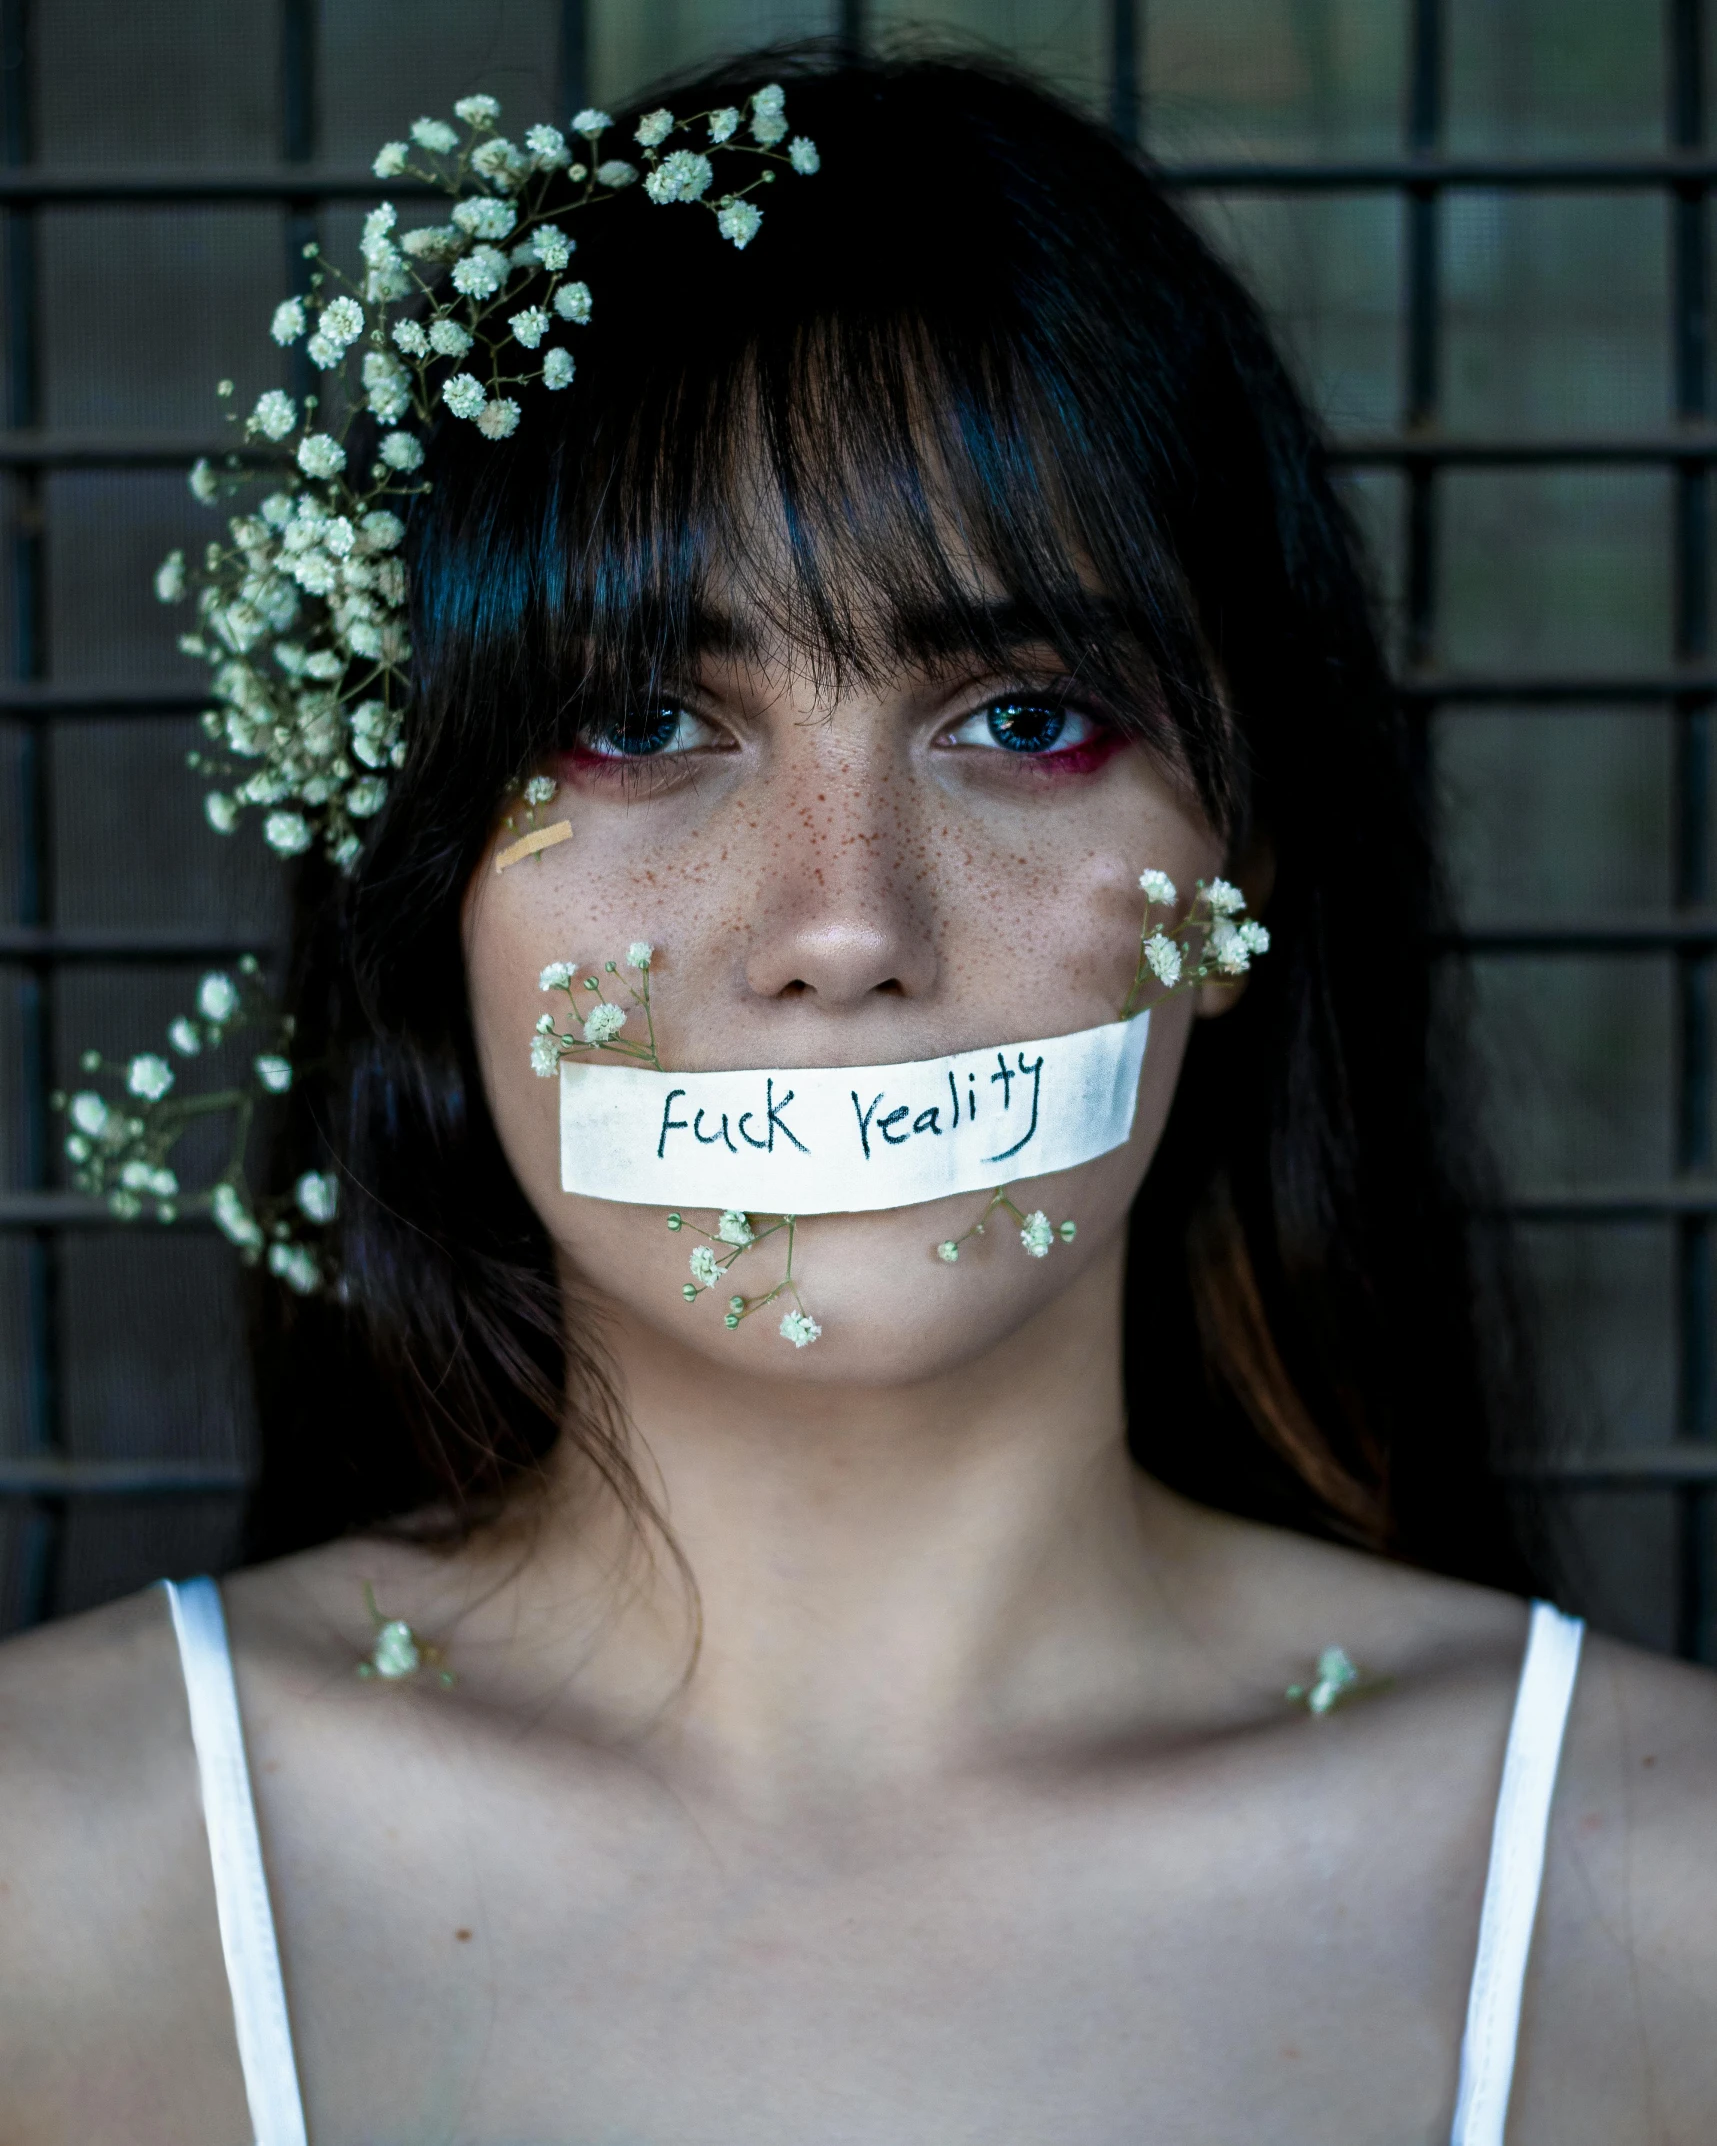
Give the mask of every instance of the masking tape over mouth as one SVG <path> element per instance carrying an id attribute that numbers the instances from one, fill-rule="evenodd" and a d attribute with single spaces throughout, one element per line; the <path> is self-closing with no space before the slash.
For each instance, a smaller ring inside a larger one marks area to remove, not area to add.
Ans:
<path id="1" fill-rule="evenodd" d="M 799 1215 L 888 1209 L 969 1193 L 1075 1166 L 1121 1147 L 1130 1135 L 1150 1019 L 1144 1014 L 1077 1033 L 898 1064 L 666 1074 L 631 1066 L 563 1060 L 560 1070 L 561 1182 L 567 1193 L 635 1204 Z"/>

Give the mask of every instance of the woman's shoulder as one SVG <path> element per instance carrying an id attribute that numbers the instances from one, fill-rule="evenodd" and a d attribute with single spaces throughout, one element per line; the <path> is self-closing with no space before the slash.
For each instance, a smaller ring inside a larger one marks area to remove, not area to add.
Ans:
<path id="1" fill-rule="evenodd" d="M 7 2081 L 7 2141 L 149 2141 L 239 2133 L 244 2120 L 187 1708 L 166 1601 L 157 1589 L 19 1636 L 0 1646 L 0 2073 Z"/>

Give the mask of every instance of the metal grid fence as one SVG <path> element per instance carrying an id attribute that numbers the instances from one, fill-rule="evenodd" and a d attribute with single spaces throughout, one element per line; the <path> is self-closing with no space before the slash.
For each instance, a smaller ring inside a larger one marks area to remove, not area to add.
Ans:
<path id="1" fill-rule="evenodd" d="M 1710 1325 L 1717 1195 L 1712 1108 L 1717 931 L 1710 818 L 1717 674 L 1712 651 L 1710 489 L 1717 439 L 1710 406 L 1708 199 L 1717 171 L 1706 141 L 1705 0 L 1666 0 L 1666 150 L 1619 157 L 1479 158 L 1445 154 L 1446 0 L 1411 0 L 1400 154 L 1360 160 L 1178 162 L 1166 179 L 1187 194 L 1375 194 L 1403 201 L 1404 394 L 1396 430 L 1337 440 L 1342 465 L 1401 473 L 1402 695 L 1417 720 L 1479 704 L 1556 712 L 1595 706 L 1671 711 L 1675 743 L 1673 908 L 1657 917 L 1567 919 L 1465 930 L 1456 955 L 1658 954 L 1675 967 L 1674 1172 L 1664 1183 L 1584 1184 L 1512 1199 L 1520 1217 L 1597 1228 L 1625 1221 L 1668 1222 L 1676 1237 L 1675 1438 L 1553 1465 L 1564 1486 L 1668 1491 L 1678 1505 L 1677 1646 L 1709 1660 L 1714 1646 L 1713 1500 L 1717 1498 L 1717 1370 Z M 279 0 L 278 163 L 271 169 L 72 168 L 36 162 L 30 49 L 36 0 L 0 0 L 0 215 L 3 219 L 6 405 L 0 476 L 12 489 L 6 569 L 11 641 L 0 718 L 18 729 L 14 922 L 0 925 L 0 962 L 18 978 L 17 1189 L 0 1194 L 0 1236 L 21 1244 L 26 1265 L 24 1433 L 19 1450 L 0 1457 L 0 1501 L 27 1512 L 16 1613 L 27 1622 L 59 1606 L 57 1566 L 69 1511 L 100 1499 L 235 1497 L 244 1483 L 240 1465 L 76 1457 L 66 1439 L 63 1270 L 72 1234 L 109 1229 L 104 1212 L 57 1189 L 51 1112 L 61 994 L 77 965 L 162 965 L 229 958 L 251 937 L 214 921 L 199 928 L 84 928 L 55 920 L 52 846 L 56 819 L 49 727 L 67 722 L 195 716 L 203 695 L 120 683 L 103 690 L 55 683 L 48 633 L 49 483 L 54 472 L 179 470 L 220 443 L 157 432 L 52 429 L 44 423 L 38 293 L 42 217 L 54 208 L 254 203 L 282 210 L 288 288 L 302 282 L 304 245 L 338 206 L 375 199 L 373 176 L 318 162 L 316 12 L 313 0 Z M 1648 434 L 1548 438 L 1451 436 L 1440 424 L 1445 309 L 1439 283 L 1442 225 L 1449 197 L 1459 190 L 1649 194 L 1670 202 L 1674 425 Z M 1451 675 L 1436 668 L 1439 511 L 1448 470 L 1596 466 L 1667 470 L 1673 483 L 1673 659 L 1666 669 L 1630 675 Z M 1150 139 L 1141 83 L 1147 0 L 1109 0 L 1110 121 L 1126 140 Z M 583 0 L 560 0 L 554 73 L 563 113 L 585 101 L 589 29 Z M 834 27 L 856 48 L 867 30 L 864 0 L 843 0 Z"/>

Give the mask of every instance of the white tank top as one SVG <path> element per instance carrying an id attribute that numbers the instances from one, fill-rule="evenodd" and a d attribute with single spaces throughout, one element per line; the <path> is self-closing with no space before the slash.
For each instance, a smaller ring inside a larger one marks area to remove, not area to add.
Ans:
<path id="1" fill-rule="evenodd" d="M 201 1578 L 178 1585 L 164 1581 L 185 1680 L 238 2046 L 256 2146 L 308 2146 L 277 1944 L 261 1851 L 220 1594 L 214 1580 Z M 1451 2146 L 1503 2146 L 1528 1954 L 1541 1885 L 1549 1815 L 1584 1626 L 1541 1601 L 1533 1609 L 1501 1779 L 1463 2042 Z"/>

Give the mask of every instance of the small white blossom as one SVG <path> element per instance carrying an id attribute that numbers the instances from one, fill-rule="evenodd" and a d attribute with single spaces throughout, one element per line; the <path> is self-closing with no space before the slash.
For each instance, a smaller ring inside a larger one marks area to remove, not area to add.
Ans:
<path id="1" fill-rule="evenodd" d="M 728 204 L 717 213 L 717 225 L 721 235 L 732 243 L 737 250 L 743 250 L 756 235 L 761 226 L 762 212 L 747 200 L 737 200 Z"/>
<path id="2" fill-rule="evenodd" d="M 953 1240 L 945 1240 L 937 1246 L 937 1255 L 943 1262 L 951 1264 L 957 1262 L 959 1255 L 959 1247 L 957 1242 Z"/>
<path id="3" fill-rule="evenodd" d="M 1360 1682 L 1360 1671 L 1345 1650 L 1338 1646 L 1323 1649 L 1319 1657 L 1317 1679 L 1303 1694 L 1309 1712 L 1320 1716 L 1329 1712 L 1343 1696 Z"/>
<path id="4" fill-rule="evenodd" d="M 226 794 L 217 791 L 206 793 L 204 801 L 204 811 L 207 822 L 217 833 L 230 834 L 235 830 L 237 822 L 237 810 L 232 799 Z"/>
<path id="5" fill-rule="evenodd" d="M 346 792 L 346 809 L 353 818 L 369 818 L 379 812 L 386 801 L 387 785 L 380 777 L 370 776 L 355 782 Z"/>
<path id="6" fill-rule="evenodd" d="M 555 1017 L 552 1012 L 546 1012 L 538 1018 L 536 1025 L 536 1032 L 541 1035 L 551 1035 L 555 1033 L 556 1025 Z"/>
<path id="7" fill-rule="evenodd" d="M 405 370 L 389 352 L 371 350 L 363 356 L 362 375 L 369 409 L 383 424 L 391 424 L 405 416 L 410 407 L 410 393 Z"/>
<path id="8" fill-rule="evenodd" d="M 812 175 L 820 169 L 820 156 L 814 141 L 804 136 L 796 136 L 788 145 L 788 159 L 794 171 L 801 175 Z"/>
<path id="9" fill-rule="evenodd" d="M 546 124 L 536 124 L 526 130 L 523 143 L 539 169 L 554 169 L 564 167 L 570 160 L 570 154 L 564 137 L 558 129 Z"/>
<path id="10" fill-rule="evenodd" d="M 588 1044 L 600 1046 L 612 1041 L 621 1031 L 626 1019 L 626 1010 L 616 1005 L 602 1003 L 595 1007 L 583 1024 L 583 1037 Z"/>
<path id="11" fill-rule="evenodd" d="M 500 115 L 501 107 L 498 99 L 486 94 L 471 94 L 456 100 L 453 107 L 456 117 L 475 130 L 491 128 Z"/>
<path id="12" fill-rule="evenodd" d="M 517 224 L 517 212 L 510 204 L 492 197 L 478 196 L 461 200 L 451 212 L 453 223 L 469 235 L 482 240 L 497 241 L 509 236 Z"/>
<path id="13" fill-rule="evenodd" d="M 300 814 L 278 810 L 269 814 L 264 824 L 264 837 L 269 846 L 280 856 L 292 856 L 300 854 L 309 847 L 312 837 L 309 823 Z"/>
<path id="14" fill-rule="evenodd" d="M 201 1036 L 195 1024 L 185 1016 L 179 1016 L 170 1024 L 167 1032 L 169 1043 L 182 1056 L 193 1056 L 200 1053 L 202 1046 Z"/>
<path id="15" fill-rule="evenodd" d="M 564 270 L 576 248 L 573 240 L 555 225 L 542 225 L 532 234 L 531 245 L 536 260 L 551 273 L 557 274 Z"/>
<path id="16" fill-rule="evenodd" d="M 73 1123 L 85 1134 L 93 1138 L 101 1135 L 108 1123 L 109 1109 L 102 1097 L 92 1091 L 82 1091 L 71 1098 L 69 1113 Z"/>
<path id="17" fill-rule="evenodd" d="M 1268 952 L 1271 942 L 1271 935 L 1266 926 L 1254 919 L 1245 919 L 1237 927 L 1239 937 L 1249 953 L 1255 956 Z"/>
<path id="18" fill-rule="evenodd" d="M 344 448 L 328 434 L 310 433 L 301 440 L 297 452 L 298 465 L 311 477 L 326 479 L 338 474 L 345 466 L 346 457 Z"/>
<path id="19" fill-rule="evenodd" d="M 466 244 L 465 234 L 456 226 L 451 224 L 422 227 L 402 235 L 400 243 L 406 253 L 414 258 L 436 263 L 458 259 Z"/>
<path id="20" fill-rule="evenodd" d="M 433 322 L 429 328 L 427 338 L 430 348 L 438 355 L 456 358 L 462 356 L 471 348 L 473 339 L 469 332 L 452 319 L 441 318 Z"/>
<path id="21" fill-rule="evenodd" d="M 243 1249 L 259 1249 L 263 1241 L 262 1232 L 236 1188 L 229 1182 L 223 1181 L 214 1188 L 211 1200 L 212 1215 L 217 1227 L 233 1243 Z"/>
<path id="22" fill-rule="evenodd" d="M 629 946 L 627 954 L 627 965 L 635 971 L 644 972 L 650 968 L 654 950 L 651 942 L 637 941 Z"/>
<path id="23" fill-rule="evenodd" d="M 635 130 L 634 138 L 644 148 L 657 148 L 674 129 L 677 123 L 672 112 L 665 107 L 656 109 L 642 117 Z"/>
<path id="24" fill-rule="evenodd" d="M 188 477 L 188 487 L 193 495 L 201 504 L 212 504 L 218 495 L 219 486 L 217 477 L 206 457 L 199 457 L 194 463 Z"/>
<path id="25" fill-rule="evenodd" d="M 478 146 L 471 156 L 472 169 L 495 184 L 508 188 L 515 186 L 533 169 L 533 160 L 504 138 L 496 137 Z"/>
<path id="26" fill-rule="evenodd" d="M 544 386 L 551 391 L 563 390 L 571 384 L 575 371 L 574 360 L 569 352 L 561 348 L 554 348 L 545 354 L 542 377 Z"/>
<path id="27" fill-rule="evenodd" d="M 712 112 L 709 116 L 708 125 L 710 138 L 713 143 L 723 143 L 729 140 L 737 130 L 742 116 L 737 108 L 729 106 Z"/>
<path id="28" fill-rule="evenodd" d="M 404 524 L 398 516 L 386 510 L 372 510 L 364 515 L 360 527 L 363 551 L 370 554 L 385 552 L 394 548 L 404 539 Z"/>
<path id="29" fill-rule="evenodd" d="M 319 1224 L 327 1224 L 333 1220 L 337 1210 L 338 1181 L 331 1173 L 307 1171 L 299 1177 L 294 1188 L 295 1200 L 301 1212 L 310 1220 Z"/>
<path id="30" fill-rule="evenodd" d="M 1183 957 L 1180 945 L 1158 931 L 1144 945 L 1145 958 L 1153 974 L 1166 986 L 1172 987 L 1178 983 L 1182 973 Z"/>
<path id="31" fill-rule="evenodd" d="M 521 413 L 520 405 L 514 399 L 503 397 L 487 401 L 477 417 L 478 430 L 487 438 L 497 440 L 509 437 L 518 429 Z"/>
<path id="32" fill-rule="evenodd" d="M 372 168 L 375 175 L 383 179 L 400 176 L 406 172 L 409 153 L 408 143 L 401 141 L 390 141 L 382 145 L 374 160 Z"/>
<path id="33" fill-rule="evenodd" d="M 411 1627 L 402 1620 L 392 1620 L 382 1625 L 377 1634 L 371 1662 L 376 1674 L 385 1679 L 394 1680 L 414 1674 L 421 1665 L 421 1656 Z"/>
<path id="34" fill-rule="evenodd" d="M 553 778 L 541 774 L 530 778 L 524 785 L 523 796 L 526 803 L 533 807 L 547 804 L 556 793 L 557 785 Z"/>
<path id="35" fill-rule="evenodd" d="M 430 348 L 428 336 L 420 322 L 410 319 L 404 319 L 396 322 L 390 334 L 395 346 L 408 356 L 420 358 L 426 356 Z"/>
<path id="36" fill-rule="evenodd" d="M 283 1057 L 276 1054 L 260 1054 L 253 1060 L 253 1070 L 257 1079 L 270 1093 L 283 1094 L 291 1088 L 293 1078 L 291 1064 Z"/>
<path id="37" fill-rule="evenodd" d="M 481 384 L 472 374 L 460 373 L 450 377 L 443 385 L 442 398 L 454 415 L 461 418 L 474 420 L 485 405 L 487 398 Z"/>
<path id="38" fill-rule="evenodd" d="M 174 1085 L 175 1075 L 167 1061 L 156 1054 L 146 1053 L 133 1057 L 127 1070 L 126 1085 L 130 1093 L 148 1102 L 160 1101 Z"/>
<path id="39" fill-rule="evenodd" d="M 612 118 L 606 111 L 588 106 L 575 114 L 570 122 L 571 131 L 592 140 L 614 124 Z"/>
<path id="40" fill-rule="evenodd" d="M 1044 1258 L 1051 1248 L 1054 1240 L 1053 1228 L 1044 1212 L 1035 1210 L 1026 1220 L 1020 1231 L 1020 1240 L 1026 1252 L 1034 1258 Z"/>
<path id="41" fill-rule="evenodd" d="M 539 974 L 539 988 L 545 992 L 558 988 L 565 988 L 570 984 L 576 972 L 576 965 L 563 961 L 555 961 L 546 965 Z"/>
<path id="42" fill-rule="evenodd" d="M 1145 893 L 1150 904 L 1173 905 L 1178 897 L 1176 885 L 1167 873 L 1154 869 L 1149 869 L 1141 874 L 1138 884 Z"/>
<path id="43" fill-rule="evenodd" d="M 556 293 L 553 302 L 555 312 L 563 319 L 579 325 L 587 324 L 591 316 L 592 298 L 589 286 L 580 280 L 564 284 Z"/>
<path id="44" fill-rule="evenodd" d="M 330 302 L 318 316 L 318 332 L 343 349 L 357 339 L 364 332 L 365 318 L 361 304 L 347 296 L 341 296 Z"/>
<path id="45" fill-rule="evenodd" d="M 594 175 L 598 183 L 610 189 L 622 188 L 634 182 L 637 177 L 636 168 L 628 162 L 614 158 L 597 166 Z"/>
<path id="46" fill-rule="evenodd" d="M 1245 899 L 1241 889 L 1218 877 L 1203 892 L 1213 915 L 1230 916 L 1244 909 Z"/>
<path id="47" fill-rule="evenodd" d="M 755 1234 L 745 1214 L 736 1210 L 722 1212 L 718 1223 L 716 1235 L 723 1242 L 743 1249 L 754 1242 Z"/>
<path id="48" fill-rule="evenodd" d="M 454 265 L 451 278 L 453 286 L 461 295 L 479 299 L 490 297 L 502 289 L 507 279 L 510 265 L 505 257 L 492 247 L 482 246 Z"/>
<path id="49" fill-rule="evenodd" d="M 531 1047 L 531 1064 L 533 1072 L 540 1078 L 552 1078 L 557 1071 L 560 1060 L 560 1047 L 552 1034 L 539 1033 L 533 1036 Z"/>
<path id="50" fill-rule="evenodd" d="M 514 339 L 527 349 L 536 350 L 551 325 L 550 314 L 540 306 L 533 306 L 509 317 L 508 325 Z"/>
<path id="51" fill-rule="evenodd" d="M 293 430 L 297 421 L 297 407 L 292 397 L 280 390 L 270 390 L 259 396 L 246 429 L 259 432 L 271 440 L 280 440 Z"/>
<path id="52" fill-rule="evenodd" d="M 707 157 L 695 151 L 679 150 L 671 153 L 646 175 L 643 186 L 647 195 L 657 205 L 700 199 L 713 182 L 713 167 Z"/>
<path id="53" fill-rule="evenodd" d="M 325 371 L 333 369 L 341 363 L 343 356 L 343 345 L 318 331 L 310 336 L 305 346 L 306 354 L 317 368 Z"/>
<path id="54" fill-rule="evenodd" d="M 390 468 L 404 472 L 414 470 L 421 465 L 424 455 L 420 442 L 411 434 L 395 431 L 385 436 L 380 449 L 381 460 Z"/>
<path id="55" fill-rule="evenodd" d="M 162 603 L 175 603 L 182 599 L 187 590 L 184 551 L 176 549 L 168 555 L 157 570 L 154 583 L 156 596 Z"/>
<path id="56" fill-rule="evenodd" d="M 721 1277 L 722 1269 L 713 1251 L 708 1245 L 699 1245 L 690 1252 L 689 1267 L 693 1280 L 703 1288 L 713 1288 Z"/>
<path id="57" fill-rule="evenodd" d="M 794 1310 L 786 1312 L 781 1321 L 779 1330 L 782 1337 L 798 1349 L 802 1349 L 820 1338 L 822 1330 L 817 1323 L 802 1311 Z"/>
<path id="58" fill-rule="evenodd" d="M 784 113 L 784 93 L 779 85 L 771 84 L 756 92 L 751 99 L 752 115 L 750 130 L 753 138 L 760 146 L 770 147 L 780 141 L 787 131 Z"/>
<path id="59" fill-rule="evenodd" d="M 267 1262 L 269 1271 L 297 1294 L 306 1296 L 315 1294 L 321 1286 L 321 1273 L 313 1254 L 306 1247 L 278 1242 L 268 1247 Z"/>
<path id="60" fill-rule="evenodd" d="M 455 129 L 443 121 L 423 116 L 414 123 L 410 130 L 411 138 L 432 153 L 445 155 L 453 152 L 458 147 L 458 137 Z"/>
<path id="61" fill-rule="evenodd" d="M 294 297 L 280 303 L 274 311 L 270 329 L 271 337 L 281 346 L 288 346 L 304 333 L 307 324 L 304 305 L 301 299 Z"/>

